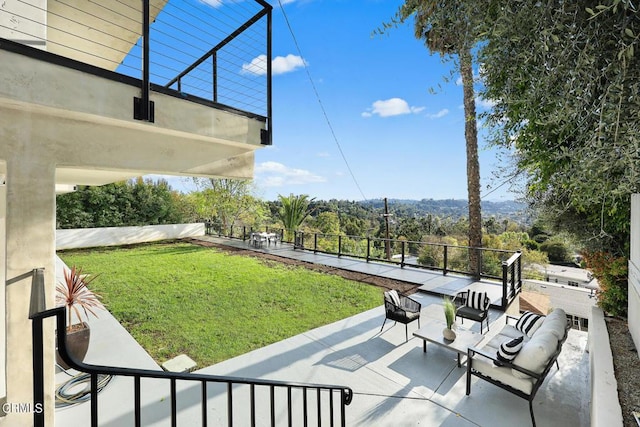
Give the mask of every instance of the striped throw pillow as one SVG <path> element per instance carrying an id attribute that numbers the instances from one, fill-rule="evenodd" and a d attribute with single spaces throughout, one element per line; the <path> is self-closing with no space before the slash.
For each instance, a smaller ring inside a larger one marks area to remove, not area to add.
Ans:
<path id="1" fill-rule="evenodd" d="M 520 337 L 511 340 L 503 342 L 498 349 L 497 354 L 497 360 L 493 361 L 496 366 L 503 366 L 503 362 L 509 362 L 513 361 L 522 348 L 523 344 L 524 337 Z"/>
<path id="2" fill-rule="evenodd" d="M 517 322 L 515 326 L 516 329 L 530 337 L 534 334 L 536 330 L 540 327 L 544 320 L 545 316 L 540 315 L 529 311 L 525 311 Z"/>
<path id="3" fill-rule="evenodd" d="M 389 291 L 388 294 L 390 298 L 390 299 L 393 303 L 394 304 L 399 307 L 401 305 L 400 302 L 400 297 L 397 291 L 395 289 Z"/>
<path id="4" fill-rule="evenodd" d="M 466 302 L 466 306 L 475 309 L 484 311 L 486 308 L 485 303 L 486 293 L 484 292 L 468 291 L 467 299 Z"/>

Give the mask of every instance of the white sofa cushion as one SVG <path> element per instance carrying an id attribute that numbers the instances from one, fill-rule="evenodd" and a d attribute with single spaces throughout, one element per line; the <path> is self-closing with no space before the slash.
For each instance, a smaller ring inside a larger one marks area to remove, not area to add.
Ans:
<path id="1" fill-rule="evenodd" d="M 499 335 L 500 335 L 511 338 L 518 338 L 522 336 L 523 337 L 525 342 L 529 340 L 530 338 L 517 329 L 512 325 L 510 325 L 506 324 L 499 333 Z"/>
<path id="2" fill-rule="evenodd" d="M 502 383 L 512 387 L 529 395 L 533 389 L 534 379 L 528 376 L 525 378 L 519 378 L 513 375 L 511 368 L 495 366 L 491 360 L 481 356 L 477 356 L 473 358 L 472 366 L 474 370 Z"/>
<path id="3" fill-rule="evenodd" d="M 562 309 L 556 308 L 550 314 L 546 316 L 545 320 L 536 332 L 535 334 L 547 331 L 553 333 L 558 340 L 562 339 L 564 336 L 567 323 L 566 313 Z"/>
<path id="4" fill-rule="evenodd" d="M 531 371 L 535 373 L 541 373 L 557 348 L 558 344 L 558 340 L 552 332 L 548 331 L 546 332 L 536 333 L 524 346 L 513 361 L 513 364 Z M 513 375 L 519 378 L 528 378 L 529 376 L 513 368 Z"/>

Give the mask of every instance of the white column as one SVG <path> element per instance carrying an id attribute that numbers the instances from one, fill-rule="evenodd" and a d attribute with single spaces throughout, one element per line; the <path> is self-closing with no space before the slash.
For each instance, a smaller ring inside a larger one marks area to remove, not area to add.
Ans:
<path id="1" fill-rule="evenodd" d="M 15 146 L 6 162 L 7 166 L 6 187 L 6 286 L 5 290 L 6 354 L 6 400 L 8 404 L 23 404 L 22 408 L 33 405 L 32 357 L 32 321 L 28 318 L 31 290 L 31 273 L 33 269 L 45 267 L 45 288 L 47 309 L 54 307 L 55 279 L 55 164 L 48 144 L 32 140 L 31 127 L 35 124 L 26 120 L 23 126 L 12 135 L 15 139 L 7 143 Z M 53 425 L 54 420 L 54 321 L 46 321 L 45 326 L 44 370 L 46 424 Z M 33 413 L 21 413 L 18 406 L 8 406 L 10 411 L 5 420 L 6 425 L 31 425 Z"/>
<path id="2" fill-rule="evenodd" d="M 5 179 L 4 174 L 0 174 L 0 283 L 6 283 L 6 230 L 5 226 L 6 220 L 6 187 L 4 184 Z M 3 290 L 0 294 L 0 343 L 6 343 L 5 322 L 6 316 L 5 293 Z M 0 374 L 0 401 L 3 401 L 6 396 L 6 369 Z M 6 367 L 6 345 L 0 345 L 0 367 Z M 0 170 L 5 170 L 4 162 L 0 162 Z"/>

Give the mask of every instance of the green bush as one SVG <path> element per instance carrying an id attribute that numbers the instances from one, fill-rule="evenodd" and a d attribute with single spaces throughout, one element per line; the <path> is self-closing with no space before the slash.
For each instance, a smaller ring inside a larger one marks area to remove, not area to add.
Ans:
<path id="1" fill-rule="evenodd" d="M 548 240 L 541 244 L 540 245 L 540 250 L 547 253 L 548 257 L 551 262 L 564 262 L 569 260 L 569 251 L 567 247 L 563 242 Z"/>
<path id="2" fill-rule="evenodd" d="M 628 260 L 624 257 L 616 257 L 609 253 L 605 252 L 594 252 L 585 255 L 586 262 L 587 266 L 598 280 L 601 289 L 597 292 L 598 304 L 604 311 L 611 315 L 626 317 L 628 305 Z"/>

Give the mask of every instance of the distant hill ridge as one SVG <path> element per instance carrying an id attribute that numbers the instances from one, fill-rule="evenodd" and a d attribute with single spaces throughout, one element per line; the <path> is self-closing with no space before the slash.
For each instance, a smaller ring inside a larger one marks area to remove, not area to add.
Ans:
<path id="1" fill-rule="evenodd" d="M 458 218 L 462 216 L 468 216 L 468 203 L 466 199 L 443 199 L 439 200 L 429 199 L 416 200 L 404 199 L 388 199 L 389 212 L 393 213 L 396 212 L 402 216 L 423 216 L 429 214 L 445 217 L 451 217 Z M 492 216 L 501 217 L 507 217 L 516 220 L 526 222 L 527 212 L 527 204 L 511 200 L 505 201 L 482 201 L 481 204 L 483 217 L 487 218 Z M 376 209 L 384 209 L 384 199 L 369 199 L 371 200 L 357 202 L 364 207 Z"/>

